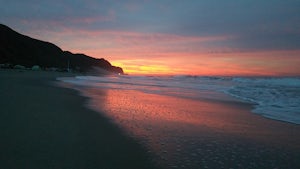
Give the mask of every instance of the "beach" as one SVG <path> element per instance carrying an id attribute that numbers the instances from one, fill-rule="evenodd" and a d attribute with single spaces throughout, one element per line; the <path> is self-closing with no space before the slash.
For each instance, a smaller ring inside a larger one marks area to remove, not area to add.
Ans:
<path id="1" fill-rule="evenodd" d="M 135 91 L 113 90 L 109 90 L 99 93 L 99 89 L 81 88 L 82 93 L 92 98 L 89 105 L 92 109 L 102 111 L 117 124 L 123 128 L 128 134 L 140 139 L 156 156 L 155 162 L 164 168 L 216 168 L 247 168 L 251 169 L 264 168 L 287 168 L 294 169 L 299 168 L 300 148 L 299 125 L 290 124 L 265 118 L 256 114 L 250 113 L 251 105 L 233 101 L 227 102 L 221 101 L 201 100 L 185 99 L 146 93 Z"/>
<path id="2" fill-rule="evenodd" d="M 193 99 L 149 93 L 135 90 L 125 90 L 82 86 L 56 81 L 56 77 L 75 76 L 71 74 L 49 72 L 34 72 L 0 71 L 1 112 L 0 116 L 1 134 L 1 161 L 0 168 L 155 168 L 173 168 L 206 169 L 234 168 L 253 169 L 278 168 L 295 169 L 300 168 L 300 125 L 268 119 L 251 112 L 253 105 L 233 100 Z"/>
<path id="3" fill-rule="evenodd" d="M 74 76 L 73 74 L 52 72 L 34 71 L 0 70 L 0 105 L 1 109 L 0 118 L 0 168 L 7 169 L 68 169 L 123 168 L 156 168 L 152 163 L 142 145 L 133 139 L 125 135 L 119 128 L 97 112 L 87 109 L 84 105 L 87 101 L 87 99 L 78 95 L 77 91 L 70 89 L 57 87 L 55 80 L 57 77 Z"/>

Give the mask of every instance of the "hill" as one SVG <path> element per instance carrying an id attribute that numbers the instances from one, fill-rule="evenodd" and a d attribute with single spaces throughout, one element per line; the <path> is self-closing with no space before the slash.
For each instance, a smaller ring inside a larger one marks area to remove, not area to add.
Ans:
<path id="1" fill-rule="evenodd" d="M 31 67 L 35 65 L 38 65 L 43 68 L 53 68 L 66 69 L 69 67 L 70 69 L 85 72 L 89 71 L 96 67 L 96 68 L 100 68 L 110 72 L 117 73 L 123 73 L 122 68 L 113 66 L 106 60 L 102 58 L 98 59 L 82 54 L 74 54 L 68 51 L 64 51 L 57 46 L 51 43 L 35 39 L 21 34 L 2 24 L 0 24 L 0 64 L 4 64 L 7 63 L 11 65 L 22 65 L 26 67 Z"/>

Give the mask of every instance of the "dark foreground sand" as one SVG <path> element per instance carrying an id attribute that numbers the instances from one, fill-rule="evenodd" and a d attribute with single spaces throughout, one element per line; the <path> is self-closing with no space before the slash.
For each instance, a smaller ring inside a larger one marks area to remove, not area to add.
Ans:
<path id="1" fill-rule="evenodd" d="M 7 169 L 109 169 L 128 168 L 132 169 L 155 168 L 151 163 L 142 146 L 138 144 L 135 140 L 124 135 L 116 126 L 112 124 L 98 113 L 87 109 L 82 105 L 87 99 L 77 96 L 78 93 L 74 90 L 56 87 L 49 82 L 59 76 L 70 76 L 70 74 L 47 72 L 20 72 L 16 71 L 0 70 L 0 169 Z"/>

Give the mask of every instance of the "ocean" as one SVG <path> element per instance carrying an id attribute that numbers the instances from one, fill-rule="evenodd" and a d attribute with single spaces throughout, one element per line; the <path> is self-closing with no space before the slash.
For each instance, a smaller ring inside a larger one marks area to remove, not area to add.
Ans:
<path id="1" fill-rule="evenodd" d="M 278 120 L 296 124 L 300 124 L 300 77 L 215 77 L 193 76 L 136 76 L 122 75 L 120 76 L 78 76 L 74 78 L 60 78 L 59 80 L 78 85 L 83 86 L 99 88 L 125 90 L 134 90 L 146 93 L 196 99 L 226 100 L 235 99 L 241 102 L 253 104 L 252 112 L 270 119 Z M 223 97 L 224 94 L 230 97 Z"/>

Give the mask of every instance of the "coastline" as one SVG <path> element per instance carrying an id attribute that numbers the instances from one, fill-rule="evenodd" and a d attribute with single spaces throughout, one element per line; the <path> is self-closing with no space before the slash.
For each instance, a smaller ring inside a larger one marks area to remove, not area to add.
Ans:
<path id="1" fill-rule="evenodd" d="M 1 109 L 6 111 L 0 114 L 0 132 L 2 136 L 0 143 L 0 159 L 5 162 L 0 164 L 0 168 L 88 168 L 155 168 L 159 166 L 163 168 L 187 168 L 191 169 L 206 168 L 247 168 L 251 169 L 264 168 L 285 168 L 296 169 L 300 167 L 300 126 L 293 124 L 273 120 L 251 113 L 251 105 L 234 101 L 230 102 L 206 100 L 197 100 L 158 95 L 129 90 L 117 90 L 83 87 L 83 88 L 56 81 L 57 77 L 71 77 L 75 74 L 53 72 L 15 71 L 5 71 L 0 71 L 0 79 Z"/>
<path id="2" fill-rule="evenodd" d="M 127 136 L 116 126 L 97 112 L 87 109 L 84 105 L 88 99 L 79 95 L 77 91 L 56 86 L 50 83 L 55 82 L 55 77 L 74 76 L 73 74 L 52 72 L 1 70 L 0 75 L 1 82 L 0 87 L 1 100 L 0 127 L 1 140 L 0 141 L 0 160 L 1 158 L 0 168 L 28 168 L 32 169 L 63 168 L 81 169 L 108 168 L 156 168 L 150 160 L 148 155 L 142 146 L 133 139 Z"/>

